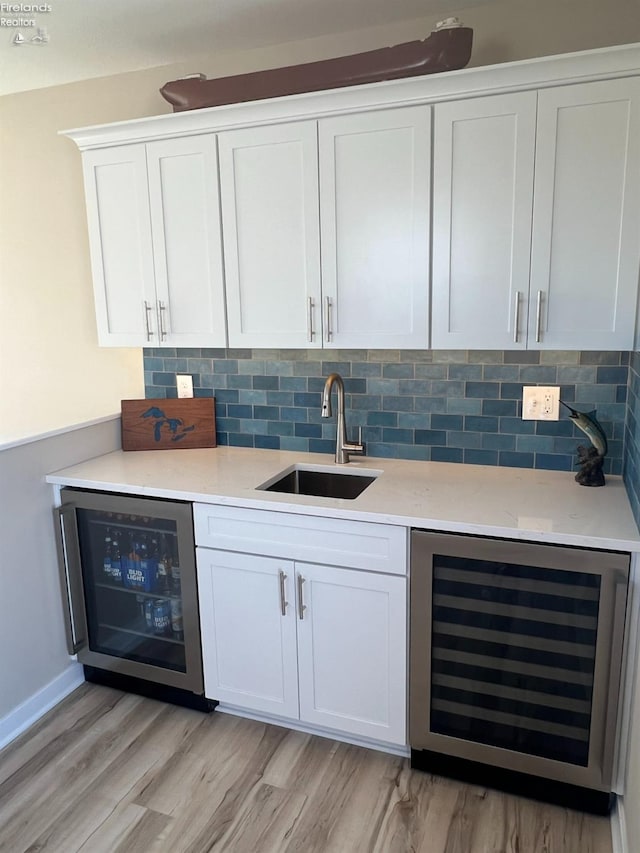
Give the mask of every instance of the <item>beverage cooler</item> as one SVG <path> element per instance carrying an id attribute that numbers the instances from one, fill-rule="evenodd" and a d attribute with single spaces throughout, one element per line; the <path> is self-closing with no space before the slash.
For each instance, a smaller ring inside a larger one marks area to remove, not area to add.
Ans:
<path id="1" fill-rule="evenodd" d="M 84 665 L 87 679 L 210 710 L 213 706 L 204 697 L 191 504 L 63 488 L 61 492 L 61 506 L 57 509 L 60 567 L 69 651 Z"/>

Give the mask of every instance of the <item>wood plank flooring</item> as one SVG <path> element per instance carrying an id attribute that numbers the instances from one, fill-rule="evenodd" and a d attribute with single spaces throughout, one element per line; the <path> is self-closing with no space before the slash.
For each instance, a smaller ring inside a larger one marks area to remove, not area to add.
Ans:
<path id="1" fill-rule="evenodd" d="M 608 820 L 412 771 L 405 759 L 218 713 L 207 715 L 86 683 L 0 754 L 0 850 L 4 853 L 204 853 L 222 851 L 229 853 L 612 853 Z"/>

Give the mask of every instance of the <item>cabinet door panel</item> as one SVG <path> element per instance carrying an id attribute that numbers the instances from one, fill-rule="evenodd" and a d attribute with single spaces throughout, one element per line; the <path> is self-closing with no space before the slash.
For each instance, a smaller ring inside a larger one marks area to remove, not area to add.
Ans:
<path id="1" fill-rule="evenodd" d="M 293 564 L 278 560 L 198 548 L 197 557 L 205 694 L 209 697 L 245 708 L 294 718 L 298 718 L 298 697 Z M 288 602 L 285 616 L 281 614 L 280 571 L 285 573 L 284 586 L 285 597 Z"/>
<path id="2" fill-rule="evenodd" d="M 141 144 L 86 152 L 83 156 L 83 165 L 99 345 L 105 346 L 156 346 L 159 340 L 156 327 L 154 275 L 146 165 L 145 146 Z M 145 300 L 151 310 L 145 319 Z"/>
<path id="3" fill-rule="evenodd" d="M 325 313 L 324 332 L 325 346 L 348 347 L 428 347 L 430 140 L 430 107 L 413 107 L 321 120 L 319 124 L 322 278 Z M 327 309 L 326 298 L 332 301 Z"/>
<path id="4" fill-rule="evenodd" d="M 406 581 L 402 578 L 320 566 L 296 564 L 296 577 L 302 579 L 303 618 L 298 620 L 300 720 L 391 743 L 405 744 L 406 638 Z"/>
<path id="5" fill-rule="evenodd" d="M 531 274 L 532 301 L 541 298 L 540 329 L 536 329 L 536 311 L 530 314 L 530 346 L 555 349 L 630 349 L 633 345 L 640 248 L 640 79 L 632 78 L 555 88 L 540 92 L 539 103 Z"/>
<path id="6" fill-rule="evenodd" d="M 317 134 L 315 121 L 224 132 L 219 137 L 221 195 L 230 347 L 304 347 L 321 346 L 319 233 L 317 170 Z"/>
<path id="7" fill-rule="evenodd" d="M 473 348 L 520 349 L 526 346 L 536 106 L 536 94 L 531 92 L 496 96 L 436 105 L 434 118 L 433 301 L 432 345 L 437 348 Z"/>
<path id="8" fill-rule="evenodd" d="M 181 138 L 150 143 L 147 148 L 149 187 L 154 250 L 157 308 L 164 307 L 163 316 L 158 321 L 164 343 L 170 346 L 226 346 L 226 338 L 216 140 L 212 134 L 189 138 Z"/>

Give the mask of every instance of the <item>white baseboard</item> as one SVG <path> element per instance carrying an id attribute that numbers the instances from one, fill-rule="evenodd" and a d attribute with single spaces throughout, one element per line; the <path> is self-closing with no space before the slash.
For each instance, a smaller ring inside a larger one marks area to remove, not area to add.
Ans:
<path id="1" fill-rule="evenodd" d="M 611 815 L 612 853 L 630 853 L 627 836 L 624 803 L 624 797 L 618 796 Z"/>
<path id="2" fill-rule="evenodd" d="M 77 663 L 71 663 L 67 669 L 35 694 L 19 705 L 7 715 L 0 720 L 0 750 L 21 734 L 48 711 L 84 682 L 84 674 L 82 665 Z"/>

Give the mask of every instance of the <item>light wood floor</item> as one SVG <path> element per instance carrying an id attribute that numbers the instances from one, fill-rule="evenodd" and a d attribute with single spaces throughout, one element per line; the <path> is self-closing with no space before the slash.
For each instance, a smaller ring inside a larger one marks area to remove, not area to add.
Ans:
<path id="1" fill-rule="evenodd" d="M 0 850 L 9 853 L 52 851 L 63 853 L 197 853 L 220 851 L 227 853 L 539 853 L 612 853 L 608 820 L 534 802 L 410 770 L 405 759 L 218 713 L 206 715 L 94 685 L 84 685 L 0 754 Z"/>

